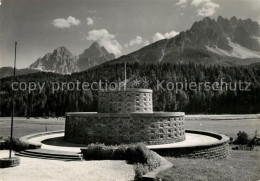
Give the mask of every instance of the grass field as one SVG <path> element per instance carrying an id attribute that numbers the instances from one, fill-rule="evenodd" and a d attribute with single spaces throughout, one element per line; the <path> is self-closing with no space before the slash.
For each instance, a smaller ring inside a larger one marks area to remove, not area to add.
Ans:
<path id="1" fill-rule="evenodd" d="M 260 119 L 239 119 L 237 120 L 185 120 L 185 129 L 190 129 L 199 130 L 210 131 L 226 135 L 233 138 L 236 138 L 238 132 L 240 131 L 244 131 L 249 134 L 250 137 L 253 137 L 256 130 L 257 130 L 260 135 Z"/>
<path id="2" fill-rule="evenodd" d="M 64 130 L 65 126 L 65 119 L 63 118 L 54 118 L 44 119 L 42 118 L 38 119 L 32 118 L 28 119 L 21 117 L 15 117 L 14 120 L 14 126 L 13 133 L 14 137 L 19 137 L 24 136 L 30 134 L 48 131 L 63 130 Z M 10 123 L 11 118 L 5 117 L 1 117 L 0 120 L 0 136 L 7 137 L 10 135 Z"/>
<path id="3" fill-rule="evenodd" d="M 211 181 L 209 180 L 216 181 L 256 181 L 260 179 L 260 174 L 259 176 L 260 171 L 259 158 L 260 151 L 236 151 L 232 150 L 230 158 L 226 159 L 218 160 L 194 159 L 174 158 L 166 158 L 173 163 L 173 167 L 169 169 L 158 174 L 157 177 L 165 181 Z"/>

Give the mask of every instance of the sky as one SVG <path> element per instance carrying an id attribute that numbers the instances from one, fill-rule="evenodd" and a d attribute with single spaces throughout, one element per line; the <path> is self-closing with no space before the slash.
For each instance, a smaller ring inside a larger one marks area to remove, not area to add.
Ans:
<path id="1" fill-rule="evenodd" d="M 40 57 L 42 57 L 47 53 L 51 53 L 56 48 L 63 46 L 67 47 L 74 55 L 79 55 L 95 41 L 106 48 L 109 52 L 113 53 L 118 57 L 132 52 L 161 39 L 174 37 L 180 32 L 189 29 L 195 21 L 198 21 L 208 16 L 212 18 L 216 18 L 221 15 L 225 18 L 230 18 L 235 15 L 238 18 L 245 19 L 249 18 L 260 23 L 260 0 L 0 0 L 0 67 L 7 66 L 13 66 L 14 54 L 14 42 L 18 41 L 17 50 L 17 68 L 26 68 Z"/>

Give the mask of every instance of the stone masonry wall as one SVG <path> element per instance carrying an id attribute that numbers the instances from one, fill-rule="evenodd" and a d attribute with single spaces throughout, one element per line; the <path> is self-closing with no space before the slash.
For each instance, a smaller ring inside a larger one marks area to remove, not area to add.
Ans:
<path id="1" fill-rule="evenodd" d="M 190 148 L 178 148 L 158 149 L 151 149 L 160 155 L 163 156 L 175 157 L 180 158 L 178 157 L 191 158 L 198 158 L 215 159 L 219 159 L 228 157 L 230 153 L 229 152 L 229 146 L 228 142 L 227 142 L 220 144 L 216 145 L 202 146 L 198 146 Z"/>
<path id="2" fill-rule="evenodd" d="M 220 134 L 209 132 L 193 130 L 186 130 L 186 133 L 190 133 L 204 135 L 214 137 L 219 140 L 217 143 L 215 143 L 204 145 L 199 145 L 186 147 L 170 148 L 166 148 L 162 149 L 160 148 L 150 149 L 156 152 L 162 156 L 178 157 L 193 158 L 198 158 L 215 159 L 219 159 L 228 157 L 230 154 L 229 141 L 229 137 Z"/>
<path id="3" fill-rule="evenodd" d="M 171 116 L 153 117 L 153 114 L 149 114 L 149 115 L 137 117 L 138 116 L 132 117 L 122 117 L 122 114 L 120 117 L 102 116 L 97 117 L 89 116 L 67 116 L 65 126 L 65 139 L 70 142 L 86 144 L 93 143 L 117 144 L 128 143 L 143 142 L 149 145 L 153 145 L 170 143 L 179 142 L 185 140 L 185 132 L 183 122 L 184 116 Z"/>
<path id="4" fill-rule="evenodd" d="M 152 95 L 152 90 L 142 89 L 133 89 L 135 90 L 129 89 L 131 90 L 121 91 L 109 91 L 101 92 L 99 93 L 98 110 L 101 113 L 121 113 L 140 112 L 145 112 L 149 113 L 153 112 Z"/>

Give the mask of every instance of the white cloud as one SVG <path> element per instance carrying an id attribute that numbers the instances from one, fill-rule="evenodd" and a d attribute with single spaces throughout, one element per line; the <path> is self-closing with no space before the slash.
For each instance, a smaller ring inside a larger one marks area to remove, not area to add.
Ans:
<path id="1" fill-rule="evenodd" d="M 136 36 L 135 38 L 129 41 L 130 42 L 123 45 L 127 48 L 130 46 L 133 46 L 138 45 L 147 46 L 149 43 L 149 41 L 145 39 L 144 39 L 140 36 Z"/>
<path id="2" fill-rule="evenodd" d="M 144 46 L 145 46 L 149 45 L 149 41 L 148 40 L 144 40 L 143 45 Z"/>
<path id="3" fill-rule="evenodd" d="M 156 33 L 155 34 L 152 38 L 153 42 L 160 41 L 158 40 L 165 39 L 165 36 L 158 32 Z"/>
<path id="4" fill-rule="evenodd" d="M 179 1 L 175 4 L 178 6 L 182 6 L 180 7 L 185 8 L 187 3 L 188 3 L 188 0 L 177 0 Z"/>
<path id="5" fill-rule="evenodd" d="M 212 0 L 192 0 L 191 5 L 197 8 L 197 12 L 198 16 L 212 16 L 214 13 L 215 15 L 216 9 L 220 7 L 219 4 L 215 3 L 216 2 L 212 2 Z"/>
<path id="6" fill-rule="evenodd" d="M 174 5 L 184 8 L 189 4 L 197 9 L 197 15 L 200 16 L 211 16 L 215 14 L 216 10 L 220 7 L 218 3 L 213 2 L 213 0 L 178 0 L 178 2 Z"/>
<path id="7" fill-rule="evenodd" d="M 159 41 L 159 40 L 167 38 L 171 38 L 179 34 L 179 32 L 173 31 L 169 32 L 168 32 L 164 34 L 164 35 L 158 32 L 156 33 L 155 34 L 152 38 L 153 42 Z"/>
<path id="8" fill-rule="evenodd" d="M 200 4 L 211 1 L 209 0 L 192 0 L 191 5 L 198 7 Z"/>
<path id="9" fill-rule="evenodd" d="M 136 38 L 135 38 L 131 40 L 130 40 L 129 44 L 130 46 L 137 45 L 141 44 L 143 42 L 143 38 L 140 36 L 136 36 Z"/>
<path id="10" fill-rule="evenodd" d="M 168 32 L 163 35 L 167 38 L 171 38 L 179 34 L 179 32 L 173 31 L 169 32 Z"/>
<path id="11" fill-rule="evenodd" d="M 80 20 L 75 18 L 75 17 L 70 16 L 68 17 L 67 18 L 67 19 L 62 18 L 54 19 L 52 23 L 55 27 L 60 28 L 70 28 L 72 26 L 78 26 L 80 24 Z"/>
<path id="12" fill-rule="evenodd" d="M 121 54 L 122 47 L 119 42 L 115 39 L 115 35 L 111 34 L 105 29 L 102 29 L 98 30 L 92 30 L 88 32 L 87 40 L 90 40 L 98 42 L 99 44 L 103 46 L 110 52 L 116 55 L 117 56 Z"/>
<path id="13" fill-rule="evenodd" d="M 93 25 L 94 23 L 93 19 L 89 17 L 87 17 L 87 25 Z"/>

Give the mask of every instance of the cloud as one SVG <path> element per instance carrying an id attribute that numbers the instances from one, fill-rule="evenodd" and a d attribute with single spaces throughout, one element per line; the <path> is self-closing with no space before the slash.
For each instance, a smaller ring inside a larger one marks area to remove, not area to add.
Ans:
<path id="1" fill-rule="evenodd" d="M 156 33 L 155 34 L 152 38 L 153 42 L 160 41 L 158 40 L 165 39 L 165 36 L 158 32 Z"/>
<path id="2" fill-rule="evenodd" d="M 70 28 L 72 26 L 78 26 L 80 24 L 80 20 L 75 18 L 75 17 L 70 16 L 68 17 L 67 18 L 67 19 L 62 18 L 54 19 L 52 23 L 55 27 L 60 28 Z"/>
<path id="3" fill-rule="evenodd" d="M 216 9 L 220 7 L 219 4 L 215 3 L 216 2 L 212 2 L 212 0 L 192 0 L 191 5 L 197 8 L 197 12 L 198 16 L 212 16 L 214 13 L 215 15 Z"/>
<path id="4" fill-rule="evenodd" d="M 167 38 L 171 38 L 179 34 L 179 32 L 173 31 L 169 32 L 168 32 L 163 35 Z"/>
<path id="5" fill-rule="evenodd" d="M 178 0 L 178 1 L 175 5 L 179 6 L 183 8 L 185 8 L 187 3 L 188 3 L 188 0 Z"/>
<path id="6" fill-rule="evenodd" d="M 148 40 L 144 40 L 143 45 L 145 46 L 149 45 L 149 41 Z"/>
<path id="7" fill-rule="evenodd" d="M 135 38 L 129 41 L 130 42 L 123 45 L 127 48 L 130 46 L 140 45 L 147 46 L 149 43 L 149 41 L 145 39 L 144 39 L 140 36 L 136 36 Z"/>
<path id="8" fill-rule="evenodd" d="M 136 38 L 135 38 L 131 40 L 130 40 L 129 44 L 130 46 L 137 45 L 141 44 L 143 41 L 142 37 L 140 36 L 136 36 Z"/>
<path id="9" fill-rule="evenodd" d="M 159 40 L 167 38 L 171 38 L 179 34 L 179 32 L 173 31 L 169 32 L 168 32 L 164 34 L 164 35 L 158 32 L 156 33 L 155 34 L 152 38 L 153 42 L 159 41 Z"/>
<path id="10" fill-rule="evenodd" d="M 88 32 L 88 35 L 86 39 L 89 40 L 98 42 L 101 46 L 103 46 L 111 53 L 115 54 L 117 56 L 121 54 L 122 47 L 119 42 L 115 39 L 115 35 L 111 34 L 105 29 L 101 29 L 99 30 L 92 30 Z"/>
<path id="11" fill-rule="evenodd" d="M 191 5 L 198 7 L 200 4 L 211 1 L 209 0 L 192 0 Z"/>
<path id="12" fill-rule="evenodd" d="M 93 25 L 94 23 L 93 19 L 89 17 L 87 17 L 87 25 Z"/>
<path id="13" fill-rule="evenodd" d="M 218 3 L 213 2 L 213 0 L 178 0 L 178 2 L 174 5 L 184 8 L 189 4 L 197 9 L 197 15 L 200 16 L 211 16 L 215 14 L 216 10 L 220 7 Z"/>

